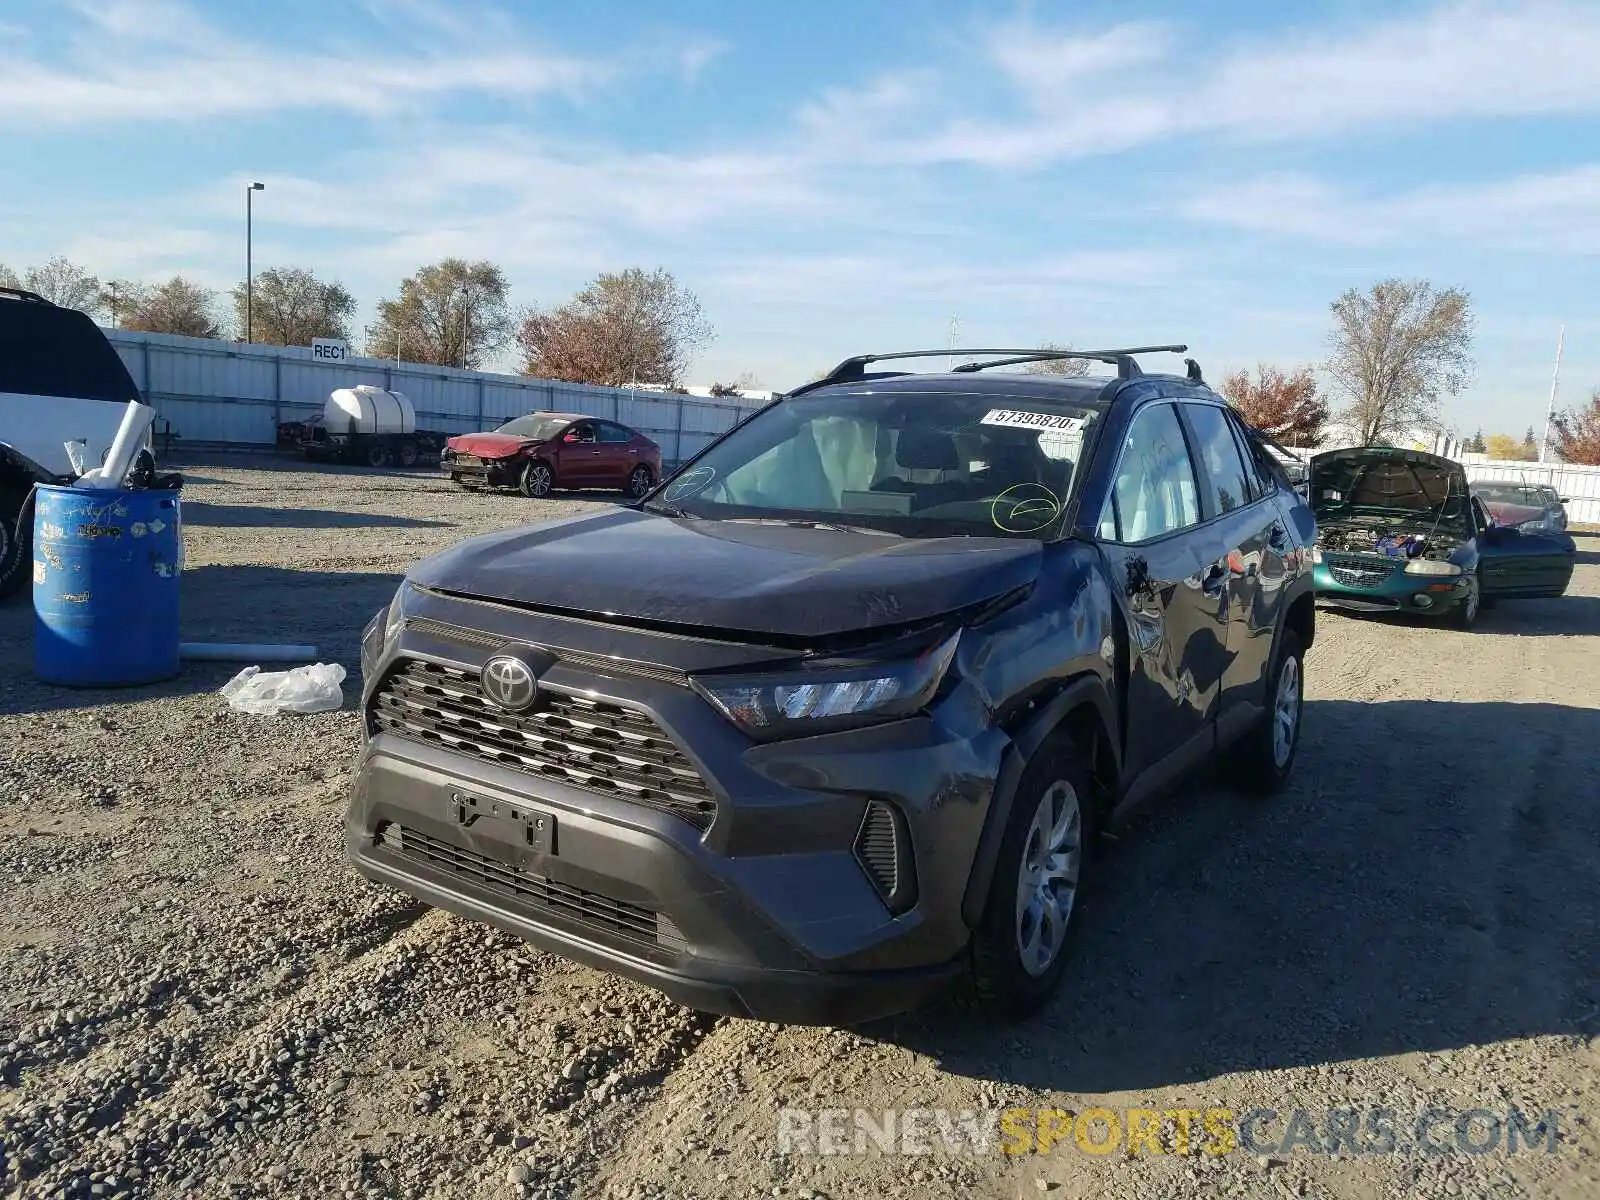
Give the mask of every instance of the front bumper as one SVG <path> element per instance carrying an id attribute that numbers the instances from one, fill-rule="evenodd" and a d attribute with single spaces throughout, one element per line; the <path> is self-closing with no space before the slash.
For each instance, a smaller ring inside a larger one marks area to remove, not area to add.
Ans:
<path id="1" fill-rule="evenodd" d="M 440 472 L 454 481 L 482 486 L 503 487 L 513 486 L 517 483 L 521 462 L 519 458 L 484 459 L 476 456 L 458 456 L 453 458 L 441 457 Z"/>
<path id="2" fill-rule="evenodd" d="M 1470 584 L 1470 576 L 1436 577 L 1409 575 L 1399 570 L 1371 586 L 1354 586 L 1338 581 L 1326 564 L 1317 564 L 1312 572 L 1316 603 L 1358 612 L 1408 614 L 1423 617 L 1443 617 L 1456 611 L 1465 601 Z"/>
<path id="3" fill-rule="evenodd" d="M 572 654 L 544 671 L 539 682 L 553 693 L 619 703 L 646 714 L 686 752 L 716 796 L 716 815 L 703 830 L 679 815 L 545 773 L 530 772 L 443 744 L 426 744 L 386 729 L 370 736 L 357 767 L 346 824 L 347 852 L 361 874 L 467 918 L 487 922 L 556 954 L 627 977 L 703 1011 L 793 1023 L 846 1023 L 916 1008 L 960 974 L 970 931 L 961 916 L 961 902 L 1007 739 L 995 730 L 955 733 L 931 717 L 763 746 L 751 745 L 692 690 L 659 677 L 608 677 L 572 664 L 581 648 L 570 643 L 594 627 L 515 612 L 524 634 L 505 643 L 549 645 L 566 637 Z M 854 851 L 869 801 L 892 804 L 901 813 L 916 872 L 915 904 L 892 914 Z M 473 647 L 428 630 L 432 623 L 410 619 L 370 665 L 369 680 L 387 680 L 399 661 L 425 660 L 474 672 L 502 643 L 482 626 L 500 619 L 499 610 L 477 607 Z M 614 653 L 637 633 L 604 633 Z M 553 830 L 530 837 L 530 823 L 542 818 Z"/>

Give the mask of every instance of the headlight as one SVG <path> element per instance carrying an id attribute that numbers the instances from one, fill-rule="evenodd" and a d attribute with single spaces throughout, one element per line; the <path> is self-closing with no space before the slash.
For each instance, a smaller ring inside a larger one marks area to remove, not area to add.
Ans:
<path id="1" fill-rule="evenodd" d="M 384 625 L 384 642 L 385 646 L 397 634 L 404 621 L 409 601 L 415 590 L 411 584 L 403 581 L 389 605 Z"/>
<path id="2" fill-rule="evenodd" d="M 1318 546 L 1313 545 L 1309 551 L 1309 560 L 1314 564 L 1321 564 L 1323 560 L 1322 552 Z"/>
<path id="3" fill-rule="evenodd" d="M 1520 523 L 1514 528 L 1523 533 L 1536 533 L 1545 531 L 1549 525 L 1546 517 L 1540 517 Z"/>
<path id="4" fill-rule="evenodd" d="M 955 653 L 959 631 L 916 658 L 898 662 L 822 662 L 777 679 L 767 675 L 716 676 L 693 679 L 694 687 L 720 712 L 747 733 L 759 739 L 810 735 L 909 715 L 924 707 L 937 691 Z"/>
<path id="5" fill-rule="evenodd" d="M 1462 568 L 1456 564 L 1443 561 L 1423 559 L 1415 559 L 1408 562 L 1405 568 L 1405 573 L 1415 575 L 1443 577 L 1456 576 L 1463 574 Z"/>

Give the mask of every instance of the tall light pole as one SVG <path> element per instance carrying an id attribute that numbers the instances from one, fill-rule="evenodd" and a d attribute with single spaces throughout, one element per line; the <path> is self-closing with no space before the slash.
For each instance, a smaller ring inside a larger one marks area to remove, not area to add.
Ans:
<path id="1" fill-rule="evenodd" d="M 1554 423 L 1559 381 L 1559 375 L 1564 345 L 1564 323 L 1558 332 L 1558 343 L 1546 420 L 1539 447 L 1539 463 L 1545 462 L 1551 428 Z"/>
<path id="2" fill-rule="evenodd" d="M 247 206 L 247 267 L 246 294 L 247 306 L 245 343 L 253 341 L 253 281 L 252 258 L 253 216 L 253 193 L 264 190 L 264 184 L 260 182 L 252 182 L 246 186 Z"/>

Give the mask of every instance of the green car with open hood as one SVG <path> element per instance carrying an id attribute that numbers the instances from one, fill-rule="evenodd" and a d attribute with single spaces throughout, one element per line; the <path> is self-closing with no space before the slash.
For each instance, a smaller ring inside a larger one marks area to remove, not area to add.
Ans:
<path id="1" fill-rule="evenodd" d="M 1308 493 L 1318 524 L 1313 577 L 1318 602 L 1356 611 L 1405 613 L 1446 619 L 1470 628 L 1481 609 L 1501 599 L 1562 596 L 1573 573 L 1576 546 L 1568 534 L 1533 534 L 1498 525 L 1470 488 L 1462 465 L 1434 454 L 1386 447 L 1365 447 L 1320 453 L 1309 463 Z"/>

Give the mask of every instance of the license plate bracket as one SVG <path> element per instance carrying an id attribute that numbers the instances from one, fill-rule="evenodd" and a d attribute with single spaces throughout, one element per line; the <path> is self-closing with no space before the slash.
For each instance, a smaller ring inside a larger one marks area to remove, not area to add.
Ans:
<path id="1" fill-rule="evenodd" d="M 462 792 L 452 792 L 450 799 L 451 815 L 456 825 L 471 836 L 512 845 L 525 854 L 555 856 L 557 852 L 556 821 L 553 815 L 541 811 L 523 808 L 505 801 L 485 798 Z"/>

